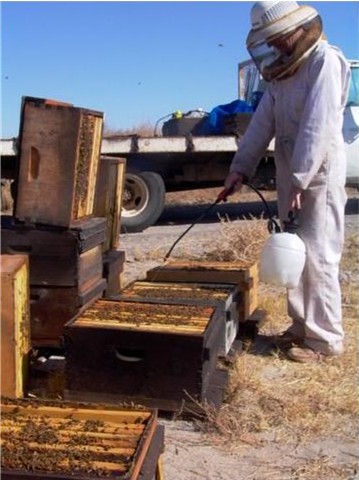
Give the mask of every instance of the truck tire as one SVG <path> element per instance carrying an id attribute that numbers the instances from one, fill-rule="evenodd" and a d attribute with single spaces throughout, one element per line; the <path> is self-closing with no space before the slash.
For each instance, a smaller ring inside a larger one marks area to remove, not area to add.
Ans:
<path id="1" fill-rule="evenodd" d="M 163 211 L 165 203 L 165 187 L 163 179 L 159 174 L 152 172 L 142 172 L 134 173 L 128 172 L 125 176 L 125 184 L 122 207 L 121 218 L 121 231 L 126 233 L 139 232 L 152 225 L 158 220 Z"/>

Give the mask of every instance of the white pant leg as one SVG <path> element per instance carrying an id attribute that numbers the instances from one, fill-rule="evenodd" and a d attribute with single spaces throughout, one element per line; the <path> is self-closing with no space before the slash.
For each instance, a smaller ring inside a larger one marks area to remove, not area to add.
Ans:
<path id="1" fill-rule="evenodd" d="M 342 326 L 341 292 L 339 282 L 339 266 L 344 238 L 344 210 L 346 199 L 344 186 L 327 183 L 319 174 L 318 181 L 314 181 L 310 188 L 305 191 L 303 206 L 300 216 L 300 229 L 299 233 L 306 245 L 307 252 L 305 269 L 303 273 L 301 286 L 288 292 L 288 310 L 293 316 L 294 324 L 304 320 L 306 345 L 325 354 L 338 354 L 342 353 L 344 333 Z"/>
<path id="2" fill-rule="evenodd" d="M 289 332 L 298 337 L 304 339 L 305 335 L 305 316 L 304 312 L 303 291 L 303 277 L 302 277 L 297 288 L 289 289 L 287 291 L 287 302 L 288 314 L 291 318 L 293 323 L 288 329 Z"/>

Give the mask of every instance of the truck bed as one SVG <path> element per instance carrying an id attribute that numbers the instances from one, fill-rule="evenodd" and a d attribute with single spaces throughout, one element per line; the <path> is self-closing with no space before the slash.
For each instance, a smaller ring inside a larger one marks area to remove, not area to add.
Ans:
<path id="1" fill-rule="evenodd" d="M 210 152 L 235 152 L 238 146 L 239 138 L 233 135 L 213 136 L 184 136 L 162 137 L 140 137 L 135 135 L 131 136 L 104 136 L 102 142 L 101 153 L 105 155 L 112 155 L 119 156 L 128 154 L 163 153 Z M 1 139 L 1 156 L 15 156 L 17 153 L 17 138 Z M 268 151 L 272 151 L 274 146 L 273 141 L 269 146 Z"/>

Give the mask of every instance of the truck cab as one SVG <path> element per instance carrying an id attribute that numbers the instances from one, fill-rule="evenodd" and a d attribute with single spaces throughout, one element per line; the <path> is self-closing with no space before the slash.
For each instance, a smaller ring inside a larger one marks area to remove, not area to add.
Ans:
<path id="1" fill-rule="evenodd" d="M 351 80 L 348 99 L 344 114 L 343 133 L 345 143 L 347 158 L 347 185 L 355 184 L 358 188 L 359 182 L 359 61 L 355 60 L 350 60 L 351 72 Z"/>

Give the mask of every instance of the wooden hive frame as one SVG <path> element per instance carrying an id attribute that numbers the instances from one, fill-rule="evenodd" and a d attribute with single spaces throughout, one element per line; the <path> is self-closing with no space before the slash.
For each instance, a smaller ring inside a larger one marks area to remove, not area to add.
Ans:
<path id="1" fill-rule="evenodd" d="M 141 472 L 157 430 L 157 411 L 141 408 L 125 408 L 86 404 L 63 404 L 56 402 L 32 401 L 12 402 L 4 398 L 1 407 L 2 416 L 1 429 L 2 463 L 2 478 L 12 480 L 20 478 L 58 479 L 65 480 L 87 480 L 102 478 L 121 480 L 135 480 L 142 477 Z"/>
<path id="2" fill-rule="evenodd" d="M 146 280 L 154 282 L 178 282 L 209 283 L 232 283 L 238 286 L 239 292 L 243 293 L 243 301 L 239 307 L 239 322 L 246 322 L 256 310 L 258 306 L 258 284 L 259 280 L 258 267 L 257 263 L 241 262 L 196 261 L 190 261 L 170 260 L 165 265 L 153 268 L 147 272 Z"/>
<path id="3" fill-rule="evenodd" d="M 224 324 L 222 341 L 219 355 L 223 356 L 227 355 L 237 335 L 239 322 L 238 307 L 242 302 L 242 293 L 238 291 L 238 287 L 233 284 L 199 283 L 179 282 L 157 282 L 135 281 L 124 289 L 115 298 L 126 301 L 130 300 L 165 301 L 170 304 L 195 304 L 199 302 L 204 302 L 210 305 L 215 305 L 223 312 L 219 319 Z"/>

